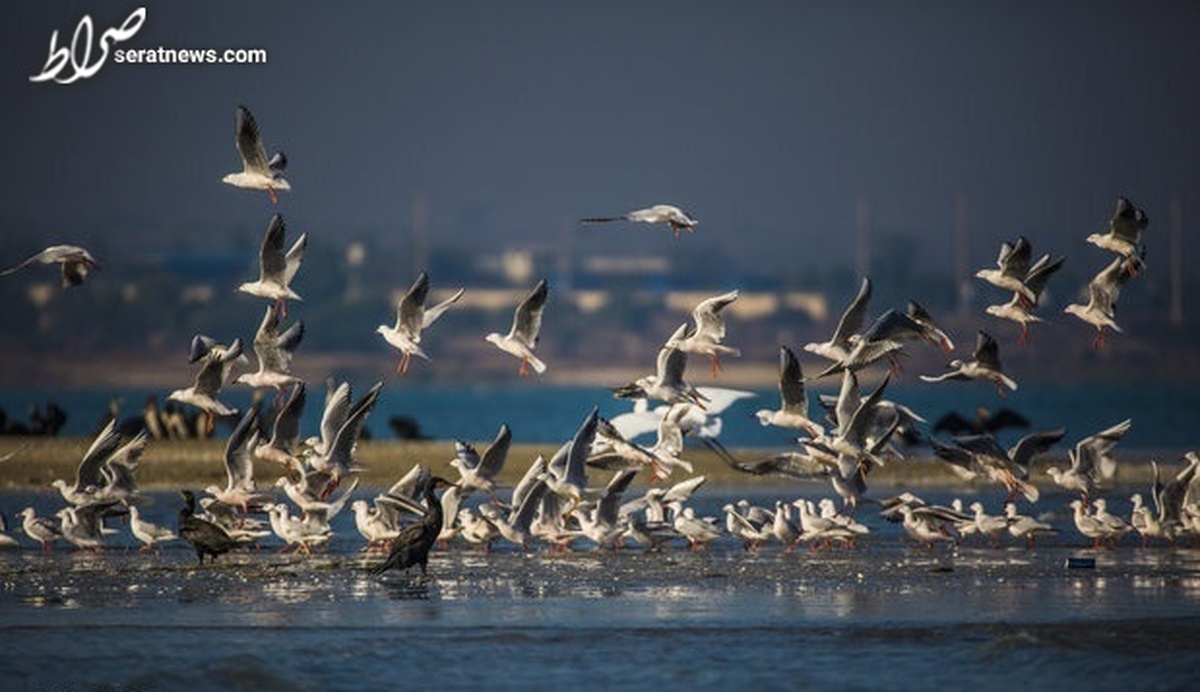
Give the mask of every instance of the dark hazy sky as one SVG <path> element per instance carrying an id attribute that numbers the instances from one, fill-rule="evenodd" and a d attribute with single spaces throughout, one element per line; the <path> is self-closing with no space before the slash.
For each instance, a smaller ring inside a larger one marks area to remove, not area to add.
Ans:
<path id="1" fill-rule="evenodd" d="M 122 22 L 139 2 L 18 0 L 0 4 L 4 185 L 0 187 L 0 221 L 6 232 L 35 233 L 49 241 L 102 237 L 114 249 L 129 238 L 154 246 L 165 233 L 258 236 L 272 210 L 265 196 L 229 188 L 218 181 L 240 165 L 233 145 L 234 108 L 244 102 L 255 112 L 269 147 L 287 151 L 294 191 L 279 203 L 294 227 L 322 236 L 408 236 L 414 190 L 426 190 L 437 244 L 553 244 L 572 220 L 666 202 L 682 205 L 702 222 L 691 241 L 772 267 L 851 261 L 855 198 L 869 196 L 875 233 L 919 235 L 923 252 L 946 258 L 956 192 L 969 196 L 974 262 L 991 262 L 998 240 L 1025 232 L 1038 250 L 1084 254 L 1083 234 L 1102 227 L 1121 193 L 1148 209 L 1151 249 L 1166 235 L 1169 200 L 1176 194 L 1194 219 L 1200 157 L 1200 2 L 399 2 L 395 3 L 147 2 L 147 21 L 123 48 L 266 48 L 267 66 L 106 65 L 93 77 L 70 85 L 34 84 L 54 29 L 67 41 L 85 13 L 102 29 Z M 626 248 L 643 251 L 671 249 L 666 229 L 605 228 L 576 238 L 580 251 Z"/>

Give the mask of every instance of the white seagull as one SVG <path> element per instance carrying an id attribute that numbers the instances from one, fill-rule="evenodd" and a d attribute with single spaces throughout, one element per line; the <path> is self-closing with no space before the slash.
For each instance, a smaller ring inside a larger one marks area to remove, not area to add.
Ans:
<path id="1" fill-rule="evenodd" d="M 1023 305 L 1027 307 L 1034 304 L 1036 298 L 1032 291 L 1025 285 L 1025 280 L 1030 268 L 1032 248 L 1025 236 L 1019 236 L 1014 243 L 1003 242 L 1001 246 L 995 269 L 989 268 L 978 270 L 975 276 L 999 288 L 1016 293 L 1021 297 Z"/>
<path id="2" fill-rule="evenodd" d="M 513 323 L 508 333 L 504 335 L 494 332 L 487 335 L 485 339 L 494 344 L 503 351 L 520 359 L 521 363 L 518 375 L 523 376 L 528 375 L 528 368 L 532 367 L 537 374 L 545 373 L 546 365 L 532 353 L 537 344 L 548 293 L 548 286 L 546 280 L 542 279 L 518 306 L 515 311 Z"/>
<path id="3" fill-rule="evenodd" d="M 1018 383 L 1003 373 L 999 355 L 999 348 L 996 340 L 984 331 L 979 329 L 973 359 L 965 362 L 959 359 L 950 361 L 948 372 L 935 376 L 920 375 L 921 380 L 927 382 L 938 382 L 948 380 L 987 380 L 992 382 L 1001 396 L 1005 395 L 1004 388 L 1015 391 Z"/>
<path id="4" fill-rule="evenodd" d="M 221 181 L 239 188 L 267 191 L 273 204 L 278 204 L 276 190 L 291 190 L 291 185 L 280 176 L 287 163 L 287 158 L 281 150 L 268 160 L 257 123 L 248 108 L 238 105 L 237 112 L 235 134 L 235 142 L 243 164 L 243 171 L 227 174 Z"/>
<path id="5" fill-rule="evenodd" d="M 669 404 L 684 403 L 691 403 L 704 408 L 704 398 L 702 394 L 683 379 L 687 361 L 687 353 L 672 345 L 687 329 L 687 324 L 682 324 L 660 349 L 656 361 L 656 371 L 654 375 L 646 375 L 613 390 L 614 398 L 657 399 Z"/>
<path id="6" fill-rule="evenodd" d="M 83 283 L 90 269 L 100 267 L 93 256 L 84 248 L 72 245 L 56 245 L 49 247 L 30 257 L 20 264 L 16 266 L 0 272 L 0 276 L 5 276 L 37 263 L 49 265 L 56 263 L 60 264 L 63 287 L 77 286 Z"/>
<path id="7" fill-rule="evenodd" d="M 804 345 L 804 350 L 836 362 L 845 360 L 853 347 L 859 331 L 864 324 L 867 308 L 872 292 L 872 285 L 869 277 L 864 277 L 858 293 L 843 313 L 833 335 L 829 341 L 821 343 L 814 342 Z"/>
<path id="8" fill-rule="evenodd" d="M 824 427 L 808 418 L 808 404 L 801 366 L 794 354 L 787 346 L 780 346 L 780 371 L 779 388 L 781 403 L 779 410 L 757 410 L 756 415 L 762 425 L 807 431 L 811 437 L 818 438 L 824 434 Z"/>
<path id="9" fill-rule="evenodd" d="M 1015 291 L 1009 303 L 990 305 L 985 308 L 985 312 L 996 317 L 1016 322 L 1021 325 L 1021 332 L 1018 344 L 1023 347 L 1028 344 L 1029 323 L 1047 321 L 1032 313 L 1039 301 L 1047 279 L 1062 267 L 1065 257 L 1052 261 L 1049 254 L 1042 256 L 1029 270 L 1025 277 L 1023 284 L 1032 295 L 1032 299 L 1026 299 L 1024 294 Z"/>
<path id="10" fill-rule="evenodd" d="M 676 238 L 680 237 L 680 232 L 685 229 L 691 234 L 698 222 L 682 209 L 673 205 L 659 204 L 643 209 L 635 210 L 620 216 L 606 217 L 594 217 L 582 219 L 581 224 L 598 224 L 624 220 L 632 222 L 657 223 L 665 223 L 669 224 Z"/>
<path id="11" fill-rule="evenodd" d="M 274 302 L 267 306 L 253 343 L 253 347 L 258 363 L 258 371 L 251 373 L 245 373 L 238 376 L 234 383 L 247 385 L 256 388 L 274 388 L 278 394 L 277 403 L 284 387 L 299 383 L 301 379 L 291 373 L 291 364 L 295 350 L 303 339 L 305 327 L 302 321 L 298 321 L 283 332 L 279 333 L 279 308 Z"/>
<path id="12" fill-rule="evenodd" d="M 701 301 L 691 312 L 695 327 L 686 331 L 681 338 L 673 338 L 668 344 L 688 353 L 709 356 L 711 364 L 712 376 L 716 377 L 721 369 L 720 356 L 725 355 L 736 357 L 740 356 L 740 350 L 720 344 L 726 333 L 724 320 L 720 313 L 727 306 L 737 300 L 739 292 L 736 290 Z"/>
<path id="13" fill-rule="evenodd" d="M 1140 256 L 1132 256 L 1132 259 L 1121 257 L 1114 260 L 1102 270 L 1088 284 L 1088 302 L 1084 304 L 1070 304 L 1065 307 L 1064 311 L 1095 327 L 1097 332 L 1092 344 L 1094 349 L 1101 349 L 1106 342 L 1105 327 L 1119 333 L 1124 332 L 1115 321 L 1116 303 L 1123 285 L 1129 278 L 1137 273 L 1137 268 L 1143 265 Z"/>
<path id="14" fill-rule="evenodd" d="M 379 325 L 376 331 L 390 344 L 399 350 L 402 355 L 396 370 L 402 374 L 406 373 L 411 356 L 415 355 L 425 360 L 430 360 L 420 345 L 422 331 L 430 326 L 464 294 L 465 289 L 460 288 L 450 297 L 434 306 L 426 308 L 425 303 L 429 293 L 430 282 L 426 272 L 421 272 L 398 304 L 395 326 Z"/>
<path id="15" fill-rule="evenodd" d="M 272 217 L 265 232 L 260 250 L 260 276 L 258 280 L 241 284 L 237 290 L 245 293 L 275 301 L 280 307 L 281 318 L 287 318 L 286 300 L 302 300 L 289 286 L 300 266 L 306 249 L 307 235 L 303 233 L 285 254 L 284 250 L 285 226 L 282 216 L 276 212 Z"/>
<path id="16" fill-rule="evenodd" d="M 1142 233 L 1148 225 L 1148 218 L 1143 210 L 1137 207 L 1126 198 L 1119 196 L 1114 213 L 1109 222 L 1109 227 L 1106 232 L 1089 234 L 1087 242 L 1120 255 L 1131 274 L 1135 275 L 1141 270 L 1134 258 L 1139 250 Z"/>

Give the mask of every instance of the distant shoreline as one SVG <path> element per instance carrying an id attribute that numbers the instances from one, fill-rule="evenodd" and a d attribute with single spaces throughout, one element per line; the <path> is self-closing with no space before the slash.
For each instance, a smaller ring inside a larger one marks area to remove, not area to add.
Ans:
<path id="1" fill-rule="evenodd" d="M 136 476 L 144 489 L 196 488 L 225 483 L 222 439 L 203 440 L 150 440 Z M 15 451 L 14 457 L 0 464 L 0 490 L 45 490 L 54 479 L 74 479 L 77 466 L 92 440 L 80 438 L 0 437 L 0 455 Z M 453 480 L 458 474 L 448 463 L 455 455 L 452 441 L 363 440 L 358 445 L 357 457 L 364 470 L 360 476 L 361 487 L 389 487 L 418 463 Z M 879 488 L 962 487 L 965 492 L 994 486 L 985 480 L 966 481 L 957 476 L 946 463 L 927 456 L 928 450 L 920 449 L 921 456 L 890 463 L 873 471 L 868 479 L 869 486 Z M 705 475 L 711 485 L 723 487 L 777 488 L 788 493 L 814 487 L 832 492 L 824 480 L 807 481 L 777 476 L 756 476 L 733 470 L 707 449 L 688 448 L 682 456 L 695 465 L 695 475 Z M 1152 479 L 1149 459 L 1158 460 L 1164 481 L 1177 470 L 1182 450 L 1145 451 L 1122 450 L 1116 485 L 1121 490 L 1146 492 Z M 512 487 L 539 454 L 549 459 L 558 445 L 513 444 L 499 481 L 502 486 Z M 1066 464 L 1066 455 L 1039 457 L 1032 466 L 1031 481 L 1045 492 L 1053 487 L 1044 471 L 1047 466 Z M 267 490 L 280 474 L 280 469 L 258 462 L 255 467 L 256 482 Z M 734 450 L 739 459 L 780 450 Z M 608 471 L 592 470 L 593 484 L 609 477 Z M 676 473 L 663 484 L 668 486 L 687 477 Z M 645 474 L 634 481 L 637 486 L 646 485 Z"/>

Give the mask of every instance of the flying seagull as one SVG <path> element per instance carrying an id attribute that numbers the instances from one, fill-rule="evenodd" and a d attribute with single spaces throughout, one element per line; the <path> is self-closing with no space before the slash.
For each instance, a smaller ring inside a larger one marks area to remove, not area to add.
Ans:
<path id="1" fill-rule="evenodd" d="M 243 164 L 243 171 L 228 174 L 223 178 L 223 182 L 241 188 L 267 191 L 273 204 L 278 204 L 276 190 L 291 190 L 291 185 L 280 176 L 287 164 L 287 158 L 281 150 L 268 160 L 258 126 L 251 112 L 244 106 L 238 106 L 236 119 L 235 142 Z"/>
<path id="2" fill-rule="evenodd" d="M 643 209 L 635 210 L 620 216 L 583 218 L 580 223 L 591 225 L 619 221 L 641 222 L 648 223 L 669 223 L 675 237 L 679 237 L 681 231 L 685 229 L 690 233 L 694 232 L 697 221 L 679 207 L 663 204 L 659 204 Z"/>
<path id="3" fill-rule="evenodd" d="M 390 344 L 399 350 L 402 355 L 396 371 L 402 374 L 406 373 L 411 357 L 415 355 L 425 360 L 430 360 L 420 345 L 422 331 L 430 326 L 464 294 L 464 289 L 460 288 L 451 297 L 432 307 L 425 307 L 430 285 L 427 273 L 422 271 L 398 304 L 395 326 L 379 325 L 376 331 Z"/>
<path id="4" fill-rule="evenodd" d="M 494 344 L 503 351 L 521 359 L 519 375 L 526 376 L 531 366 L 539 375 L 546 370 L 546 365 L 534 355 L 533 350 L 537 344 L 548 293 L 547 281 L 542 279 L 515 310 L 513 324 L 506 336 L 495 332 L 487 334 L 485 339 Z"/>
<path id="5" fill-rule="evenodd" d="M 37 263 L 49 265 L 56 263 L 61 265 L 62 287 L 77 286 L 83 283 L 90 268 L 100 268 L 95 259 L 86 249 L 72 245 L 56 245 L 49 247 L 30 257 L 20 264 L 16 266 L 0 272 L 0 276 L 5 276 Z"/>

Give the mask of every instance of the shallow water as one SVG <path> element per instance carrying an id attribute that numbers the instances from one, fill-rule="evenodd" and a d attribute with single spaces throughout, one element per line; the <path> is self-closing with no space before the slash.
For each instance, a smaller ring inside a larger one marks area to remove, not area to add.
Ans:
<path id="1" fill-rule="evenodd" d="M 928 551 L 910 544 L 898 528 L 865 513 L 873 533 L 855 550 L 785 552 L 773 545 L 749 553 L 728 536 L 695 554 L 678 545 L 658 554 L 638 549 L 525 554 L 504 547 L 487 555 L 461 546 L 434 554 L 425 580 L 415 571 L 371 578 L 364 569 L 380 558 L 365 556 L 348 517 L 338 516 L 338 536 L 326 552 L 309 557 L 279 554 L 269 541 L 261 551 L 232 554 L 199 569 L 188 546 L 175 543 L 154 554 L 137 553 L 124 533 L 98 554 L 28 548 L 0 553 L 0 677 L 9 689 L 270 689 L 410 688 L 418 685 L 527 687 L 554 684 L 619 687 L 910 689 L 916 686 L 1055 689 L 1085 681 L 1091 689 L 1187 688 L 1200 676 L 1194 653 L 1200 630 L 1200 549 L 1125 544 L 1114 550 L 1090 551 L 1069 531 L 1035 548 L 964 546 Z M 54 503 L 52 495 L 0 493 L 4 508 Z M 160 522 L 178 506 L 170 493 L 159 493 L 147 513 Z M 703 515 L 730 497 L 710 488 L 695 504 Z M 1067 556 L 1095 556 L 1095 569 L 1066 569 Z"/>

